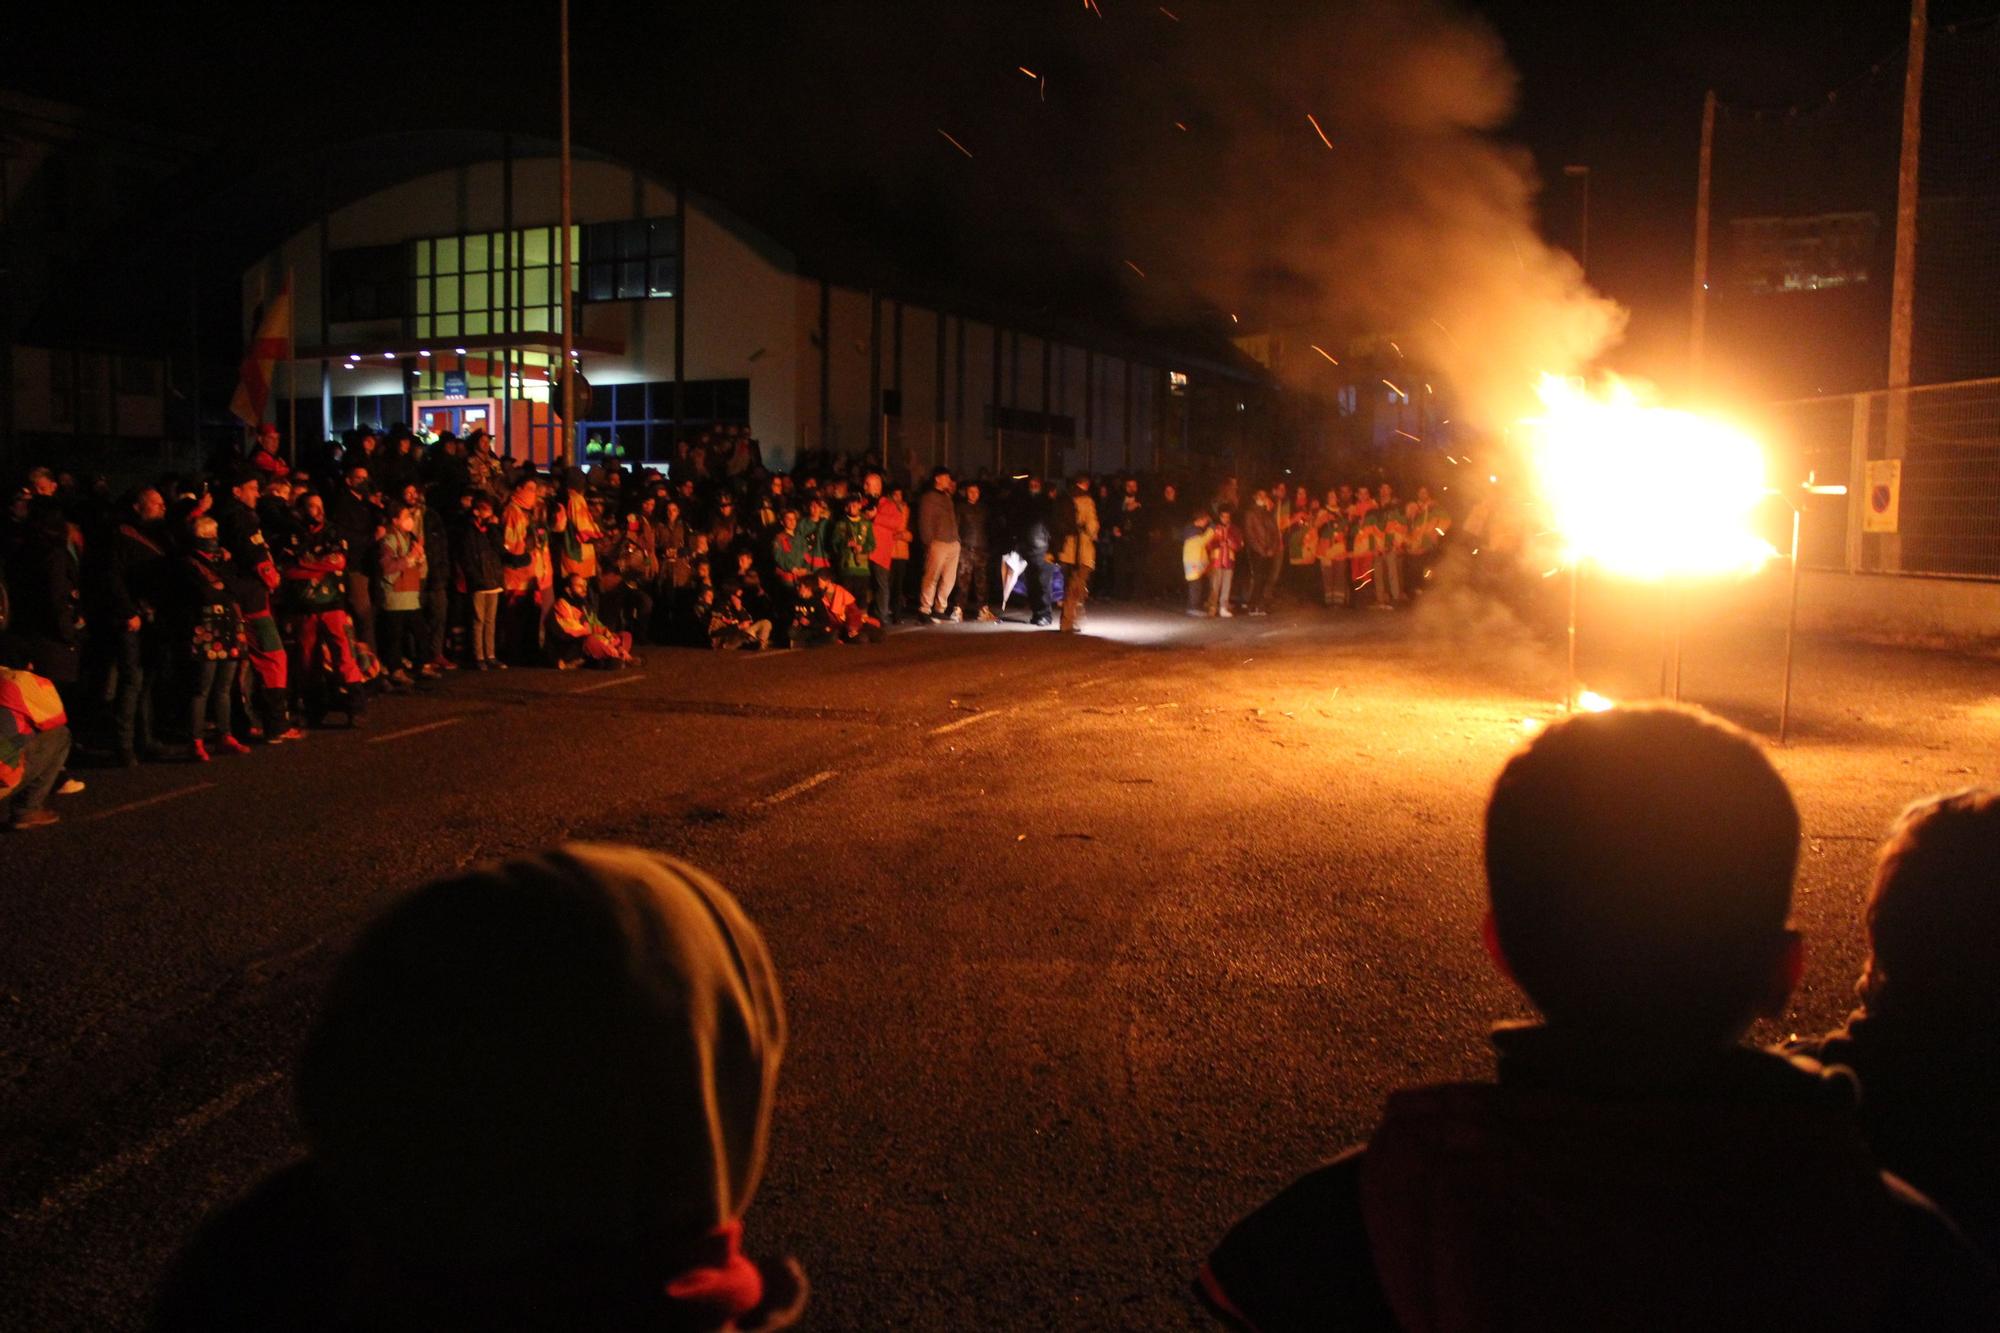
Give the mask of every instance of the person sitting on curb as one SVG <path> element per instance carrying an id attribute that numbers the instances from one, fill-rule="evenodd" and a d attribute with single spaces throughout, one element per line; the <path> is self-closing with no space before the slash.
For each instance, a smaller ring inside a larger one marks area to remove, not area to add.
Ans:
<path id="1" fill-rule="evenodd" d="M 1267 1333 L 1313 1328 L 1428 1330 L 1575 1329 L 1989 1329 L 2000 1327 L 1995 1275 L 1931 1202 L 1880 1168 L 1861 1136 L 1848 1075 L 1739 1044 L 1753 1018 L 1781 1015 L 1802 968 L 1801 938 L 1786 926 L 1801 832 L 1785 783 L 1749 736 L 1691 711 L 1661 706 L 1581 715 L 1558 722 L 1510 760 L 1496 782 L 1486 813 L 1487 951 L 1545 1019 L 1497 1030 L 1498 1080 L 1399 1090 L 1368 1143 L 1303 1178 L 1236 1225 L 1200 1271 L 1197 1294 L 1226 1324 Z"/>

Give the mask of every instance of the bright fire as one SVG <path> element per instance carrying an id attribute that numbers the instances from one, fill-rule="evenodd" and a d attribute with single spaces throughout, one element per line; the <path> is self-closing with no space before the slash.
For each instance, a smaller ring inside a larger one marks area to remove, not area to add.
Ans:
<path id="1" fill-rule="evenodd" d="M 1570 558 L 1588 561 L 1611 575 L 1646 580 L 1755 573 L 1777 552 L 1751 528 L 1751 513 L 1767 494 L 1763 453 L 1755 442 L 1726 423 L 1683 411 L 1645 405 L 1629 385 L 1612 377 L 1598 393 L 1563 377 L 1544 375 L 1539 390 L 1545 410 L 1526 424 L 1542 500 Z"/>
<path id="2" fill-rule="evenodd" d="M 1592 690 L 1584 689 L 1577 696 L 1576 704 L 1579 711 L 1586 712 L 1602 712 L 1611 710 L 1615 706 L 1614 701 Z"/>

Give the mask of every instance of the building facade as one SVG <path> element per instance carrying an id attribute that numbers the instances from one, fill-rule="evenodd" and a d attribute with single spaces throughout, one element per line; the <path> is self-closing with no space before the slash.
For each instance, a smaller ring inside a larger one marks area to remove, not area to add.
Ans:
<path id="1" fill-rule="evenodd" d="M 1134 350 L 1132 340 L 1057 336 L 804 273 L 791 251 L 714 204 L 625 164 L 584 156 L 574 161 L 572 250 L 578 362 L 591 391 L 572 431 L 564 432 L 550 407 L 563 318 L 557 159 L 524 154 L 434 169 L 332 206 L 251 265 L 242 277 L 242 311 L 246 338 L 267 302 L 289 282 L 293 297 L 292 356 L 279 366 L 268 417 L 299 438 L 404 422 L 460 432 L 481 425 L 537 461 L 549 461 L 569 435 L 569 457 L 617 456 L 659 467 L 670 462 L 675 442 L 713 425 L 747 425 L 775 469 L 812 450 L 880 454 L 898 466 L 1022 471 L 1160 467 L 1178 464 L 1200 442 L 1213 454 L 1241 446 L 1234 438 L 1195 441 L 1190 400 L 1204 379 L 1239 399 L 1251 381 L 1242 372 Z"/>

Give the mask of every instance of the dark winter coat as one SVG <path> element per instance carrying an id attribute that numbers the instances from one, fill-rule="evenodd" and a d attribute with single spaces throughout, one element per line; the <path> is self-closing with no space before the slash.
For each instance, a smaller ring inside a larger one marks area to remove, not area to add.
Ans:
<path id="1" fill-rule="evenodd" d="M 497 518 L 483 527 L 467 517 L 456 529 L 451 547 L 453 574 L 469 592 L 501 590 L 503 584 L 503 527 Z"/>
<path id="2" fill-rule="evenodd" d="M 1434 1086 L 1396 1093 L 1369 1144 L 1306 1176 L 1237 1225 L 1202 1270 L 1198 1291 L 1211 1307 L 1265 1333 L 1327 1328 L 1421 1331 L 1567 1328 L 1935 1330 L 2000 1328 L 2000 1296 L 1990 1269 L 1927 1199 L 1880 1170 L 1859 1135 L 1851 1079 L 1770 1053 L 1736 1047 L 1676 1067 L 1638 1055 L 1578 1054 L 1538 1027 L 1498 1032 L 1499 1082 Z"/>

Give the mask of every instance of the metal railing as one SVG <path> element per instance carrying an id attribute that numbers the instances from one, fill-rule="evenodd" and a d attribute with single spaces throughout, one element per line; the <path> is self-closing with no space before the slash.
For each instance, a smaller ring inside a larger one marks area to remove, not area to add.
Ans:
<path id="1" fill-rule="evenodd" d="M 1790 486 L 1813 474 L 1820 483 L 1847 484 L 1847 496 L 1809 496 L 1804 515 L 1800 560 L 1808 568 L 1891 574 L 2000 579 L 2000 377 L 1947 384 L 1788 401 L 1769 405 L 1761 414 L 1776 485 Z M 1867 518 L 1894 494 L 1894 532 L 1871 531 Z M 1899 475 L 1886 476 L 1870 463 L 1899 462 Z"/>

